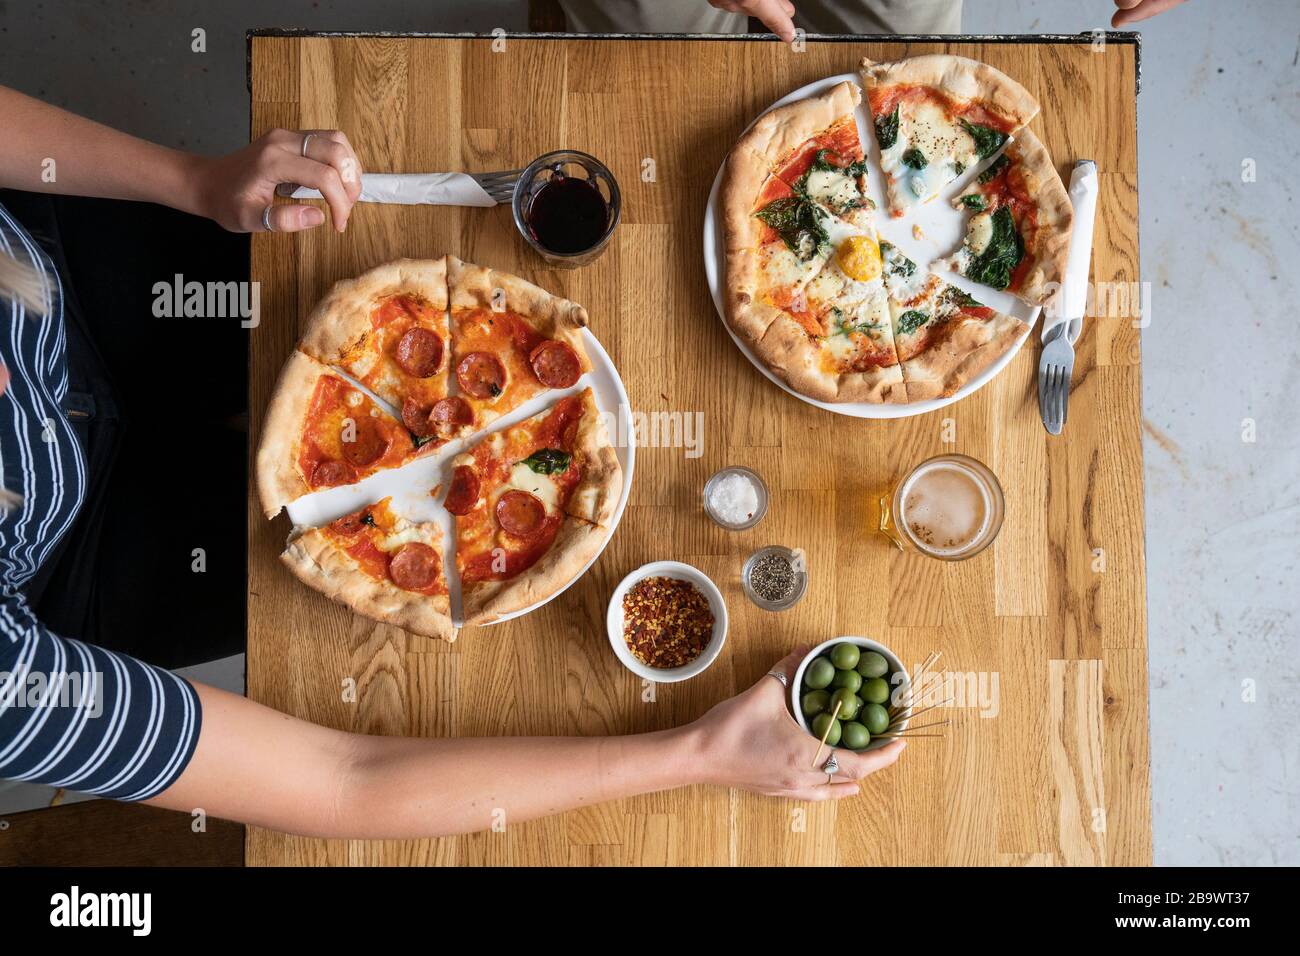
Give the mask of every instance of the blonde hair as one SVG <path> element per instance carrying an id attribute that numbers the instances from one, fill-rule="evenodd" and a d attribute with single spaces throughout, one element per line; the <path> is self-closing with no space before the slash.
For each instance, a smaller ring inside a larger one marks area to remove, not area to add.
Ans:
<path id="1" fill-rule="evenodd" d="M 41 274 L 29 265 L 18 261 L 5 251 L 0 250 L 0 300 L 12 300 L 35 312 L 44 312 L 47 307 L 45 282 Z"/>

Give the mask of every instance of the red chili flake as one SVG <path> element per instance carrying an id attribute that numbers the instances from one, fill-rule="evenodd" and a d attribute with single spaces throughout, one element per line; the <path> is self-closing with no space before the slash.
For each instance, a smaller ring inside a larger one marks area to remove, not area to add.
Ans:
<path id="1" fill-rule="evenodd" d="M 689 581 L 663 577 L 648 577 L 638 582 L 626 592 L 623 599 L 624 621 L 624 636 L 630 650 L 637 659 L 653 668 L 672 668 L 688 664 L 701 654 L 711 639 L 714 627 L 714 617 L 706 597 Z"/>

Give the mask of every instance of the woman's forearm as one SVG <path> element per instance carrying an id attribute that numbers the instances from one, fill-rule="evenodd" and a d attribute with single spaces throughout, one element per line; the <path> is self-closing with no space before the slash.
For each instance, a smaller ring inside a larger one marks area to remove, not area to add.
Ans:
<path id="1" fill-rule="evenodd" d="M 8 88 L 0 87 L 0 115 L 4 134 L 0 142 L 0 186 L 32 191 L 156 202 L 192 213 L 199 213 L 196 172 L 207 160 L 142 140 L 26 96 Z"/>
<path id="2" fill-rule="evenodd" d="M 700 781 L 703 761 L 697 758 L 698 737 L 692 728 L 621 737 L 429 739 L 367 736 L 329 729 L 287 716 L 241 697 L 196 684 L 202 706 L 202 730 L 194 756 L 177 782 L 150 803 L 188 812 L 199 810 L 214 816 L 309 836 L 368 838 L 415 838 L 490 830 L 559 811 Z"/>
<path id="3" fill-rule="evenodd" d="M 585 738 L 573 737 L 446 739 L 366 738 L 365 755 L 354 764 L 355 780 L 347 789 L 348 801 L 339 808 L 348 831 L 360 836 L 406 837 L 500 829 L 541 816 L 695 782 L 697 766 L 689 730 L 672 730 L 622 737 Z"/>

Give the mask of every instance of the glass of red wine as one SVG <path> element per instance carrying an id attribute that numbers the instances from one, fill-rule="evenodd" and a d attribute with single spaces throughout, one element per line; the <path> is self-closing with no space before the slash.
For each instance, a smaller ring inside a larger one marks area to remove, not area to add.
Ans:
<path id="1" fill-rule="evenodd" d="M 545 259 L 558 266 L 572 267 L 585 265 L 600 257 L 620 219 L 621 197 L 617 182 L 608 168 L 594 157 L 578 151 L 564 150 L 547 153 L 534 160 L 521 174 L 513 194 L 513 213 L 515 224 L 527 243 Z"/>

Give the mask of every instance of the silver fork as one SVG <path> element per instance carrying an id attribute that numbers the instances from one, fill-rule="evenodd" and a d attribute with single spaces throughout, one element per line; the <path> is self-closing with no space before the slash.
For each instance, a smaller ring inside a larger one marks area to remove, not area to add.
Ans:
<path id="1" fill-rule="evenodd" d="M 505 202 L 510 202 L 513 196 L 514 189 L 523 169 L 481 173 L 471 173 L 467 174 L 481 187 L 486 191 L 491 198 L 499 204 Z"/>
<path id="2" fill-rule="evenodd" d="M 1071 321 L 1061 321 L 1050 333 L 1052 337 L 1046 343 L 1041 354 L 1038 377 L 1040 412 L 1046 430 L 1053 435 L 1060 435 L 1067 418 L 1070 386 L 1075 357 L 1070 335 Z"/>

